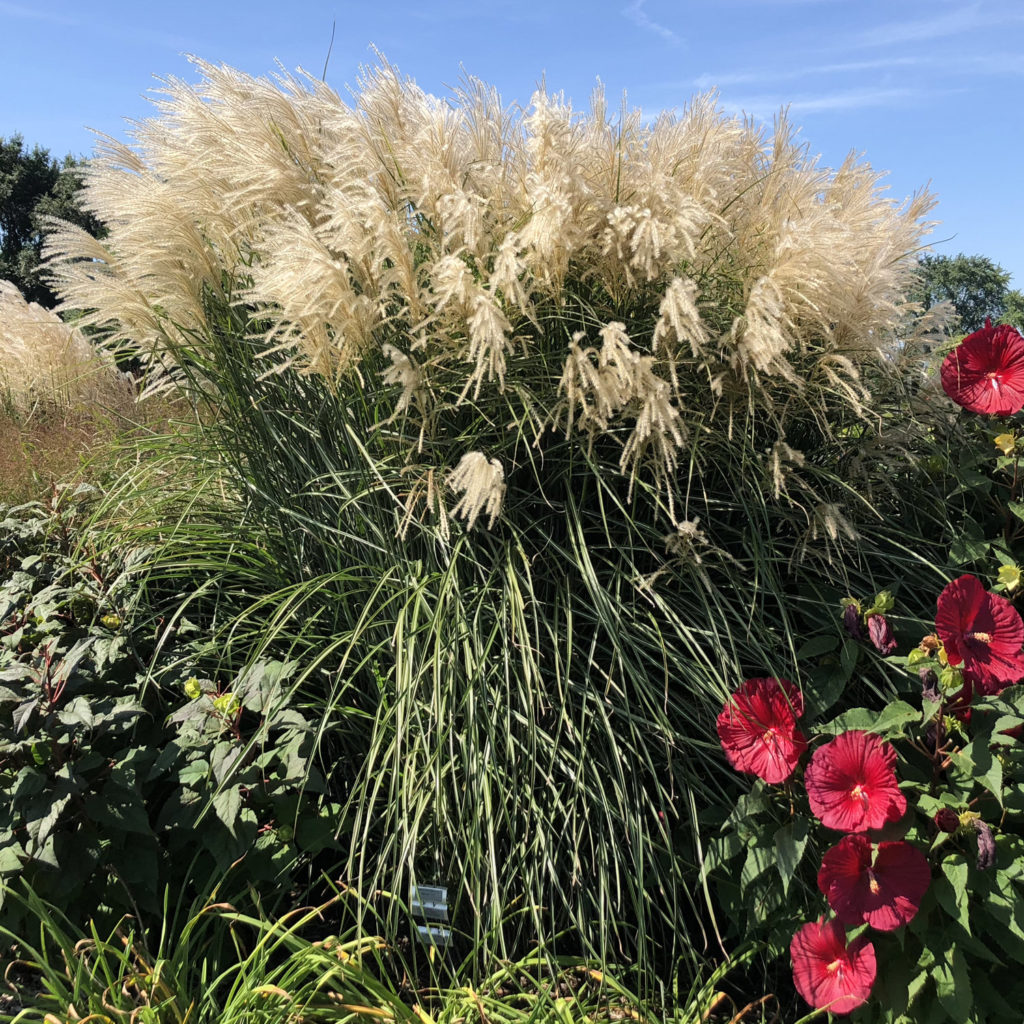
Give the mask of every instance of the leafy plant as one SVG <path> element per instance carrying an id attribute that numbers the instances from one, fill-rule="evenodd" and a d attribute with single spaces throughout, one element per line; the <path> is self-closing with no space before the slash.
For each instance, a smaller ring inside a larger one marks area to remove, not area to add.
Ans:
<path id="1" fill-rule="evenodd" d="M 207 646 L 200 629 L 183 617 L 151 633 L 137 583 L 147 551 L 125 550 L 115 562 L 96 556 L 78 531 L 93 493 L 82 487 L 71 495 L 58 493 L 51 508 L 34 505 L 3 511 L 4 556 L 8 569 L 0 595 L 0 777 L 6 797 L 0 827 L 0 871 L 6 879 L 19 875 L 82 920 L 100 910 L 118 916 L 128 908 L 145 920 L 160 911 L 156 894 L 171 880 L 188 891 L 244 855 L 252 882 L 275 880 L 286 885 L 291 872 L 330 844 L 336 807 L 321 801 L 323 782 L 312 762 L 312 726 L 293 705 L 296 664 L 264 660 L 219 683 L 195 676 Z M 4 904 L 3 917 L 9 924 L 18 907 Z"/>

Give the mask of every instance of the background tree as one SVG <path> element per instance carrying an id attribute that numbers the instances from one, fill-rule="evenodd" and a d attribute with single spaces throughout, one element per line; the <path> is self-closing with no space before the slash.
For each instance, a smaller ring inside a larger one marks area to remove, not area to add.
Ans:
<path id="1" fill-rule="evenodd" d="M 1012 289 L 1006 292 L 1004 299 L 1004 309 L 1001 322 L 1013 325 L 1019 329 L 1024 329 L 1024 291 Z"/>
<path id="2" fill-rule="evenodd" d="M 959 319 L 958 329 L 969 333 L 982 327 L 987 317 L 997 320 L 1005 313 L 1011 275 L 987 257 L 959 254 L 954 257 L 935 255 L 922 256 L 919 265 L 919 285 L 911 291 L 911 298 L 921 303 L 925 310 L 947 299 L 953 304 Z"/>
<path id="3" fill-rule="evenodd" d="M 44 217 L 53 216 L 75 223 L 96 236 L 103 232 L 103 226 L 96 218 L 82 210 L 79 201 L 84 161 L 68 155 L 61 162 L 52 157 L 48 150 L 37 145 L 27 150 L 20 134 L 5 138 L 0 137 L 0 278 L 14 283 L 27 299 L 51 309 L 56 303 L 56 297 L 38 272 L 45 229 Z"/>

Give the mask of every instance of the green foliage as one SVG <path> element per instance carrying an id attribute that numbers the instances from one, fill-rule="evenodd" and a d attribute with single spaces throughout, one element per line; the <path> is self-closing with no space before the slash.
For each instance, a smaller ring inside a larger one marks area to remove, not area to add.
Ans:
<path id="1" fill-rule="evenodd" d="M 1009 324 L 1015 327 L 1020 331 L 1024 331 L 1024 292 L 1017 289 L 1010 289 L 1005 292 L 1003 312 L 999 322 Z"/>
<path id="2" fill-rule="evenodd" d="M 170 468 L 141 502 L 138 477 L 109 498 L 108 544 L 153 543 L 146 585 L 183 598 L 161 606 L 163 615 L 216 616 L 219 656 L 237 672 L 260 651 L 278 651 L 304 666 L 298 695 L 322 726 L 314 736 L 330 799 L 341 805 L 336 832 L 343 854 L 341 878 L 360 891 L 386 890 L 403 898 L 416 883 L 447 884 L 456 925 L 472 937 L 469 948 L 515 955 L 537 940 L 605 956 L 616 944 L 644 965 L 647 980 L 701 940 L 708 913 L 693 898 L 695 808 L 722 801 L 733 785 L 708 741 L 723 698 L 745 674 L 773 672 L 841 693 L 852 681 L 850 656 L 823 654 L 805 676 L 791 638 L 820 625 L 843 592 L 882 590 L 872 568 L 900 566 L 907 580 L 941 578 L 919 552 L 937 551 L 922 529 L 919 549 L 906 549 L 917 516 L 943 513 L 943 502 L 904 501 L 888 479 L 877 483 L 877 512 L 839 474 L 901 472 L 898 462 L 873 459 L 874 438 L 851 413 L 844 438 L 825 446 L 815 422 L 792 423 L 792 439 L 809 453 L 799 472 L 826 506 L 832 497 L 852 506 L 850 526 L 865 531 L 864 551 L 830 560 L 840 532 L 758 476 L 749 450 L 761 437 L 709 432 L 695 442 L 686 473 L 671 484 L 689 529 L 672 532 L 654 489 L 621 478 L 616 445 L 598 443 L 589 451 L 548 432 L 534 442 L 531 406 L 518 394 L 495 406 L 471 405 L 459 415 L 459 448 L 485 432 L 511 451 L 504 516 L 493 530 L 452 528 L 449 538 L 429 524 L 404 522 L 410 486 L 402 455 L 416 440 L 388 414 L 393 396 L 367 372 L 364 388 L 337 393 L 321 378 L 289 370 L 269 375 L 238 306 L 210 314 L 218 328 L 183 369 L 211 402 L 205 430 L 172 458 L 204 461 L 213 475 L 199 507 L 193 493 L 165 505 Z M 893 684 L 884 667 L 874 666 L 852 685 L 890 693 Z M 887 508 L 898 516 L 899 527 L 885 531 Z"/>
<path id="3" fill-rule="evenodd" d="M 213 889 L 189 905 L 165 899 L 160 931 L 144 931 L 129 917 L 107 930 L 78 924 L 23 886 L 7 897 L 19 903 L 32 923 L 29 936 L 0 931 L 14 942 L 19 960 L 5 975 L 10 994 L 0 1006 L 0 1021 L 10 1024 L 39 1020 L 130 1019 L 150 1024 L 256 1024 L 298 1019 L 326 1024 L 339 1020 L 380 1019 L 416 1024 L 453 1024 L 475 1018 L 518 1024 L 599 1024 L 624 1019 L 664 1021 L 668 1024 L 697 1024 L 734 1002 L 722 989 L 729 973 L 744 969 L 753 952 L 748 948 L 720 967 L 705 966 L 689 988 L 677 987 L 668 1003 L 650 1006 L 630 989 L 626 975 L 594 961 L 564 958 L 553 964 L 538 952 L 514 962 L 493 962 L 478 983 L 468 985 L 464 965 L 438 958 L 415 986 L 399 950 L 372 933 L 330 932 L 340 897 L 276 917 L 238 912 Z"/>
<path id="4" fill-rule="evenodd" d="M 258 659 L 243 672 L 211 680 L 201 670 L 208 644 L 199 628 L 183 616 L 153 628 L 136 584 L 148 553 L 136 548 L 107 559 L 90 548 L 80 529 L 94 495 L 84 486 L 72 495 L 57 495 L 53 507 L 0 508 L 6 576 L 0 594 L 0 779 L 5 796 L 0 823 L 0 871 L 7 880 L 20 876 L 81 921 L 96 913 L 118 916 L 128 909 L 148 920 L 160 911 L 156 895 L 170 882 L 187 892 L 245 856 L 248 881 L 286 884 L 294 871 L 330 845 L 336 807 L 320 797 L 324 782 L 311 761 L 313 726 L 294 703 L 296 664 Z M 4 904 L 0 920 L 10 924 L 17 905 Z"/>
<path id="5" fill-rule="evenodd" d="M 943 301 L 951 301 L 959 318 L 959 327 L 965 333 L 970 333 L 984 326 L 986 318 L 996 321 L 1003 315 L 1009 294 L 1008 287 L 1011 275 L 986 257 L 960 254 L 954 257 L 935 255 L 925 255 L 920 258 L 919 280 L 908 296 L 914 301 L 920 302 L 926 310 Z"/>
<path id="6" fill-rule="evenodd" d="M 16 134 L 5 139 L 0 136 L 0 279 L 8 280 L 17 286 L 27 300 L 52 309 L 58 299 L 38 274 L 43 240 L 46 233 L 45 217 L 54 217 L 77 225 L 99 237 L 103 229 L 99 221 L 80 207 L 78 194 L 82 186 L 82 162 L 69 155 L 62 161 L 55 160 L 47 150 L 37 145 L 28 151 L 20 135 Z"/>

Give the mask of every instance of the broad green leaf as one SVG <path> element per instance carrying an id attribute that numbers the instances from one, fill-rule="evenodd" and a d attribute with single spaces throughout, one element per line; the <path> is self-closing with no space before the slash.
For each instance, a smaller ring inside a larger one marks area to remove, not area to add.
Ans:
<path id="1" fill-rule="evenodd" d="M 956 1024 L 965 1024 L 969 1021 L 973 1005 L 972 991 L 966 962 L 958 946 L 954 945 L 948 949 L 943 960 L 936 964 L 932 971 L 932 976 L 935 980 L 937 997 L 951 1019 Z"/>
<path id="2" fill-rule="evenodd" d="M 876 716 L 865 708 L 854 708 L 838 716 L 822 727 L 822 731 L 831 735 L 838 735 L 846 731 L 854 729 L 856 730 L 871 731 Z"/>
<path id="3" fill-rule="evenodd" d="M 217 816 L 234 836 L 235 835 L 242 803 L 241 793 L 237 786 L 231 786 L 214 795 L 213 807 Z"/>
<path id="4" fill-rule="evenodd" d="M 796 654 L 797 660 L 812 659 L 834 651 L 839 643 L 839 638 L 834 634 L 812 637 L 800 647 Z"/>
<path id="5" fill-rule="evenodd" d="M 747 887 L 752 882 L 763 874 L 772 864 L 775 859 L 775 847 L 753 845 L 749 849 L 741 874 L 740 881 L 741 891 L 745 891 Z"/>
<path id="6" fill-rule="evenodd" d="M 875 733 L 884 737 L 889 738 L 901 734 L 903 726 L 911 722 L 920 722 L 922 715 L 920 710 L 901 700 L 897 700 L 887 705 L 879 715 L 870 730 Z"/>
<path id="7" fill-rule="evenodd" d="M 956 565 L 965 565 L 976 562 L 987 554 L 990 546 L 989 542 L 982 539 L 972 538 L 966 535 L 961 535 L 954 539 L 950 546 L 950 560 Z"/>
<path id="8" fill-rule="evenodd" d="M 94 724 L 94 715 L 88 699 L 83 696 L 77 696 L 58 715 L 59 720 L 64 724 L 70 726 L 80 725 L 86 728 L 92 728 Z"/>
<path id="9" fill-rule="evenodd" d="M 787 895 L 790 882 L 803 855 L 807 843 L 808 833 L 806 818 L 798 817 L 778 830 L 774 837 L 778 869 L 783 883 L 783 892 Z"/>
<path id="10" fill-rule="evenodd" d="M 96 824 L 116 829 L 125 833 L 150 834 L 151 828 L 146 808 L 139 793 L 133 789 L 110 781 L 100 793 L 88 799 L 86 805 L 90 817 Z"/>

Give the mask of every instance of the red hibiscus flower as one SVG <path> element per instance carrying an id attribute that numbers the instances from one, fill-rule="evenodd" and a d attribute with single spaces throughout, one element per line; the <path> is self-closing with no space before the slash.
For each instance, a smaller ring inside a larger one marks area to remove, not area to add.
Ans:
<path id="1" fill-rule="evenodd" d="M 790 681 L 771 678 L 749 679 L 729 700 L 717 718 L 717 731 L 728 761 L 738 771 L 755 775 L 772 784 L 781 783 L 791 775 L 807 745 L 806 739 L 796 726 L 796 720 L 804 713 L 800 691 Z"/>
<path id="2" fill-rule="evenodd" d="M 851 729 L 816 750 L 804 776 L 811 810 L 826 827 L 846 832 L 859 832 L 882 827 L 886 822 L 899 820 L 906 811 L 906 799 L 898 788 L 894 770 L 896 755 L 894 749 L 874 735 Z"/>
<path id="3" fill-rule="evenodd" d="M 793 937 L 790 949 L 796 989 L 813 1008 L 826 1008 L 836 1015 L 848 1014 L 866 1001 L 873 985 L 877 971 L 874 947 L 863 935 L 847 946 L 845 932 L 838 922 L 820 920 L 802 926 Z"/>
<path id="4" fill-rule="evenodd" d="M 950 665 L 963 667 L 966 680 L 973 681 L 982 693 L 996 693 L 1005 686 L 1024 678 L 1024 657 L 1020 651 L 1024 642 L 1024 622 L 1009 600 L 998 595 L 987 592 L 975 576 L 963 575 L 946 586 L 938 598 L 935 630 L 943 644 Z"/>
<path id="5" fill-rule="evenodd" d="M 871 927 L 881 931 L 891 931 L 909 922 L 917 913 L 922 898 L 930 883 L 931 873 L 926 857 L 916 848 L 905 842 L 881 842 L 873 856 L 872 843 L 862 834 L 845 836 L 825 854 L 818 875 L 818 885 L 841 921 L 848 925 L 858 925 L 866 921 Z"/>
<path id="6" fill-rule="evenodd" d="M 971 412 L 1004 415 L 1015 413 L 1024 408 L 1024 338 L 1010 325 L 991 326 L 991 320 L 986 320 L 986 326 L 965 338 L 944 360 L 940 373 L 943 389 L 952 400 Z"/>

